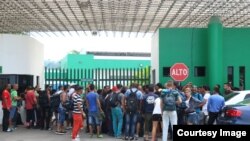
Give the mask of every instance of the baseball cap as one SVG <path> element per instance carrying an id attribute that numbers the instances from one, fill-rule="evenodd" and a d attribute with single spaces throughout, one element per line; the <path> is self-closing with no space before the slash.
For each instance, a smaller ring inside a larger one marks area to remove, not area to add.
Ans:
<path id="1" fill-rule="evenodd" d="M 119 89 L 118 90 L 117 86 L 113 86 L 112 89 L 112 91 L 118 91 Z"/>

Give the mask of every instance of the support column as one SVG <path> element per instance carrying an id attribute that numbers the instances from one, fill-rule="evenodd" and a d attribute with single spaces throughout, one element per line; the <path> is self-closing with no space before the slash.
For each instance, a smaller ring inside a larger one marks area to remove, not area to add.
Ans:
<path id="1" fill-rule="evenodd" d="M 220 84 L 222 88 L 223 86 L 223 50 L 222 41 L 223 35 L 222 37 L 223 30 L 223 26 L 221 22 L 219 17 L 215 16 L 212 16 L 209 22 L 208 27 L 208 77 L 209 85 L 211 88 L 212 91 L 214 89 L 212 88 L 216 85 L 214 84 Z"/>

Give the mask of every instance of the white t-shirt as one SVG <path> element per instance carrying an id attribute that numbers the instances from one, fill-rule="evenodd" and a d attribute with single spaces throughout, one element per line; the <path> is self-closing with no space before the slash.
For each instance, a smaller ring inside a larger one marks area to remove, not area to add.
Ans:
<path id="1" fill-rule="evenodd" d="M 189 103 L 190 99 L 187 99 L 185 102 L 185 103 L 187 107 L 188 109 L 189 107 Z"/>
<path id="2" fill-rule="evenodd" d="M 202 108 L 202 113 L 203 111 L 205 115 L 208 115 L 207 107 L 209 96 L 210 98 L 210 93 L 205 93 L 204 97 L 202 98 L 207 101 L 206 102 L 205 104 L 204 104 Z"/>
<path id="3" fill-rule="evenodd" d="M 71 96 L 75 91 L 75 89 L 74 88 L 70 88 L 68 94 L 67 92 L 68 97 L 72 97 Z"/>
<path id="4" fill-rule="evenodd" d="M 162 114 L 161 109 L 161 99 L 160 98 L 156 98 L 155 103 L 154 101 L 155 107 L 154 105 L 153 115 L 156 114 Z"/>

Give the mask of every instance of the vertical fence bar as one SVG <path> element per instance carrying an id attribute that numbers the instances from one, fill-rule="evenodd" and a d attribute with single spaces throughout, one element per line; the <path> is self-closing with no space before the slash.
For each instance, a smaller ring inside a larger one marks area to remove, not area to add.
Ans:
<path id="1" fill-rule="evenodd" d="M 97 81 L 98 75 L 98 71 L 95 67 L 95 74 L 94 81 L 96 86 L 99 87 Z"/>
<path id="2" fill-rule="evenodd" d="M 133 68 L 133 77 L 134 81 L 132 82 L 138 83 L 136 77 L 136 68 Z"/>
<path id="3" fill-rule="evenodd" d="M 91 82 L 92 80 L 91 84 L 92 82 L 96 87 L 96 85 L 94 81 L 94 69 L 91 69 Z"/>
<path id="4" fill-rule="evenodd" d="M 52 86 L 54 86 L 54 81 L 55 73 L 53 68 L 51 69 L 52 73 Z"/>
<path id="5" fill-rule="evenodd" d="M 101 84 L 100 88 L 104 87 L 103 86 L 104 74 L 103 67 L 101 70 L 102 77 L 101 75 Z"/>
<path id="6" fill-rule="evenodd" d="M 76 69 L 73 69 L 73 82 L 76 84 L 78 84 L 76 80 Z"/>
<path id="7" fill-rule="evenodd" d="M 64 76 L 65 72 L 65 69 L 63 67 L 61 70 L 62 75 L 61 73 L 62 79 L 62 84 L 65 85 L 65 79 L 66 81 L 65 76 L 65 74 Z"/>
<path id="8" fill-rule="evenodd" d="M 57 68 L 54 68 L 54 71 L 55 75 L 54 80 L 55 90 L 59 89 L 58 88 L 58 78 L 57 80 L 58 76 Z"/>
<path id="9" fill-rule="evenodd" d="M 45 79 L 45 86 L 47 83 L 47 68 L 45 66 L 45 75 L 44 73 Z M 41 87 L 41 86 L 40 85 L 40 87 Z"/>
<path id="10" fill-rule="evenodd" d="M 108 72 L 106 68 L 104 68 L 103 71 L 104 74 L 103 79 L 103 84 L 102 88 L 107 85 L 107 78 Z"/>
<path id="11" fill-rule="evenodd" d="M 116 85 L 119 83 L 119 71 L 118 73 L 119 69 L 117 67 L 115 70 L 116 80 L 115 86 Z"/>
<path id="12" fill-rule="evenodd" d="M 140 78 L 139 78 L 142 85 L 145 85 L 146 84 L 144 80 L 144 70 L 143 72 L 144 68 L 140 68 Z"/>
<path id="13" fill-rule="evenodd" d="M 151 83 L 151 67 L 149 65 L 147 69 L 148 77 L 148 83 Z"/>
<path id="14" fill-rule="evenodd" d="M 80 72 L 79 68 L 75 71 L 77 71 L 77 84 L 81 85 L 81 80 L 82 78 L 80 76 Z"/>
<path id="15" fill-rule="evenodd" d="M 72 82 L 73 78 L 73 71 L 74 70 L 70 69 L 70 80 L 69 78 L 70 83 L 74 83 Z"/>
<path id="16" fill-rule="evenodd" d="M 97 72 L 96 82 L 99 88 L 100 88 L 100 74 L 101 76 L 100 71 L 100 67 L 99 69 L 98 67 Z"/>
<path id="17" fill-rule="evenodd" d="M 122 84 L 121 79 L 122 81 L 121 72 L 121 68 L 118 69 L 119 75 L 119 84 Z"/>
<path id="18" fill-rule="evenodd" d="M 61 79 L 62 79 L 61 74 L 61 68 L 59 68 L 57 69 L 58 73 L 58 78 L 57 78 L 59 82 L 59 85 L 62 86 L 63 86 Z"/>
<path id="19" fill-rule="evenodd" d="M 110 85 L 111 87 L 115 85 L 115 78 L 116 80 L 115 69 L 113 68 L 111 68 L 112 77 L 112 81 L 111 79 Z"/>
<path id="20" fill-rule="evenodd" d="M 87 78 L 87 69 L 84 69 L 84 79 L 88 79 Z M 86 86 L 87 85 L 85 80 L 84 81 L 84 85 Z"/>

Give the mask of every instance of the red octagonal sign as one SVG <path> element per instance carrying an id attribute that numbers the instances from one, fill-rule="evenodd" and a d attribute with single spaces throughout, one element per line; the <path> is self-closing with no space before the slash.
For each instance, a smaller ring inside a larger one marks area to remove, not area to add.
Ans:
<path id="1" fill-rule="evenodd" d="M 170 69 L 170 76 L 176 81 L 184 81 L 189 75 L 189 70 L 187 66 L 183 63 L 177 63 L 173 65 Z"/>

